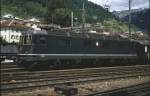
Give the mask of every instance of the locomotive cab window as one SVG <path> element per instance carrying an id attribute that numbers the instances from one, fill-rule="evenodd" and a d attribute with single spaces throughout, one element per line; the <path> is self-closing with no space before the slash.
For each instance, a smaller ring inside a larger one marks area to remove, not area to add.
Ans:
<path id="1" fill-rule="evenodd" d="M 31 44 L 32 42 L 32 36 L 30 35 L 24 35 L 26 36 L 21 36 L 21 37 L 20 41 L 21 40 L 20 42 L 23 44 Z"/>
<path id="2" fill-rule="evenodd" d="M 20 36 L 20 42 L 18 43 L 22 44 L 23 43 L 22 36 Z"/>

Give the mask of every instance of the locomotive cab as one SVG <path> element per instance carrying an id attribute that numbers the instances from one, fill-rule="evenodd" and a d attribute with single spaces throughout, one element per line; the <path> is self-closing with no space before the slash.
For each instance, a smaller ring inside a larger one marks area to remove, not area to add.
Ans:
<path id="1" fill-rule="evenodd" d="M 29 54 L 33 53 L 33 49 L 35 45 L 39 45 L 46 44 L 46 39 L 45 38 L 46 34 L 45 36 L 46 32 L 47 31 L 35 30 L 29 30 L 26 32 L 21 36 L 20 42 L 19 46 L 20 44 L 19 48 L 19 52 L 22 54 Z"/>
<path id="2" fill-rule="evenodd" d="M 42 49 L 36 49 L 40 46 L 45 47 L 41 45 L 46 45 L 46 31 L 36 30 L 29 30 L 27 31 L 24 33 L 23 34 L 20 39 L 19 48 L 18 46 L 19 50 L 18 48 L 19 52 L 19 55 L 17 59 L 17 64 L 18 64 L 22 67 L 28 68 L 30 66 L 27 64 L 31 64 L 32 66 L 32 62 L 29 61 L 34 61 L 34 59 L 35 59 L 39 60 L 36 58 L 40 58 L 38 56 L 34 56 L 34 54 L 39 54 L 38 52 Z"/>

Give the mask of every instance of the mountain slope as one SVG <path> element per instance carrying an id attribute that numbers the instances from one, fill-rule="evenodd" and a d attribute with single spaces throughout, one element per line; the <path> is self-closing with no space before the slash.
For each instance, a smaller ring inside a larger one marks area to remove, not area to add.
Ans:
<path id="1" fill-rule="evenodd" d="M 131 23 L 135 25 L 142 31 L 148 31 L 150 20 L 149 15 L 150 17 L 150 10 L 149 9 L 145 9 L 141 10 L 142 9 L 135 9 L 137 10 L 132 10 L 131 13 Z M 129 19 L 128 18 L 129 14 L 128 16 L 129 12 L 130 11 L 124 11 L 120 12 L 115 12 L 114 14 L 119 17 L 121 18 L 119 19 L 126 21 L 127 23 Z"/>
<path id="2" fill-rule="evenodd" d="M 129 10 L 125 10 L 121 11 L 113 11 L 112 13 L 117 16 L 117 17 L 122 18 L 129 15 Z M 131 13 L 139 12 L 143 10 L 144 9 L 133 9 L 132 8 Z"/>

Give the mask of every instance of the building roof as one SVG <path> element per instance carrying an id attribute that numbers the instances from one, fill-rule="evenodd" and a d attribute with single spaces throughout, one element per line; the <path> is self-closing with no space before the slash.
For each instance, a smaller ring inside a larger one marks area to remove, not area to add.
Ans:
<path id="1" fill-rule="evenodd" d="M 13 18 L 15 17 L 11 14 L 5 14 L 7 15 L 3 15 L 2 18 Z"/>
<path id="2" fill-rule="evenodd" d="M 40 23 L 40 20 L 39 20 L 35 18 L 30 18 L 32 19 L 25 20 L 25 22 L 31 22 Z"/>
<path id="3" fill-rule="evenodd" d="M 11 28 L 9 27 L 16 29 L 14 28 L 19 29 L 29 29 L 29 27 L 25 26 L 24 22 L 15 20 L 1 20 L 0 23 L 0 28 L 9 28 L 7 27 Z"/>

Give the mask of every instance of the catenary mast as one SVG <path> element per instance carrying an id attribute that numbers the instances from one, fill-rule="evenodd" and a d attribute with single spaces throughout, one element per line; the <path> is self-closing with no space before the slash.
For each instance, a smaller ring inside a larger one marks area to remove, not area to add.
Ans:
<path id="1" fill-rule="evenodd" d="M 86 23 L 85 16 L 85 2 L 83 2 L 82 15 L 82 26 L 85 33 L 85 21 Z"/>
<path id="2" fill-rule="evenodd" d="M 129 39 L 131 36 L 131 0 L 129 0 Z"/>

